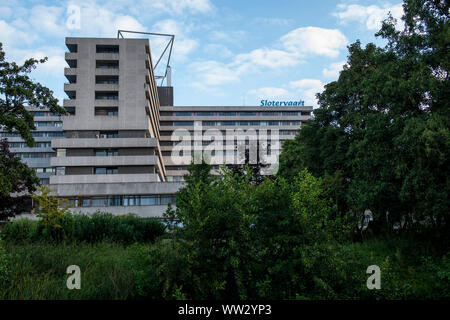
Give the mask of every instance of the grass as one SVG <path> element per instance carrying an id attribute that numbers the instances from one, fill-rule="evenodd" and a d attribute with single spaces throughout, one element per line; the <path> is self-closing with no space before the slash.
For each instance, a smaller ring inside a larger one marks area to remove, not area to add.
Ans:
<path id="1" fill-rule="evenodd" d="M 128 299 L 133 297 L 135 289 L 133 271 L 126 267 L 130 254 L 128 248 L 122 245 L 111 243 L 79 244 L 75 245 L 65 244 L 34 243 L 32 244 L 5 244 L 6 252 L 10 253 L 12 270 L 9 283 L 6 287 L 0 289 L 0 299 Z M 81 290 L 68 290 L 66 284 L 67 276 L 66 269 L 69 265 L 78 265 L 81 270 Z"/>
<path id="2" fill-rule="evenodd" d="M 68 244 L 66 243 L 54 244 L 42 241 L 21 243 L 7 242 L 0 243 L 7 255 L 0 253 L 0 299 L 130 299 L 139 298 L 135 272 L 143 272 L 135 269 L 131 261 L 136 255 L 136 247 L 110 242 Z M 392 238 L 382 239 L 369 239 L 363 243 L 350 243 L 334 247 L 332 251 L 335 261 L 339 261 L 333 270 L 322 269 L 326 274 L 341 273 L 345 281 L 335 282 L 333 298 L 344 299 L 435 299 L 450 298 L 450 262 L 449 255 L 444 255 L 431 246 L 410 239 Z M 381 266 L 381 290 L 367 290 L 366 285 L 367 276 L 366 268 L 373 264 Z M 78 265 L 81 270 L 81 290 L 69 290 L 66 286 L 67 275 L 66 268 L 70 265 Z M 3 268 L 5 255 L 8 259 L 9 272 L 5 273 Z M 139 247 L 149 249 L 156 244 L 146 244 Z M 8 281 L 1 283 L 6 273 Z"/>

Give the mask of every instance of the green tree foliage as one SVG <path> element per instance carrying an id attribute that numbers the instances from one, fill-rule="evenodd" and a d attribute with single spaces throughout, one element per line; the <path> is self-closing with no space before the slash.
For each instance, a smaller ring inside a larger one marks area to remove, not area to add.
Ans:
<path id="1" fill-rule="evenodd" d="M 5 53 L 2 48 L 2 44 L 0 42 L 0 125 L 11 133 L 19 133 L 29 146 L 34 146 L 34 140 L 30 131 L 35 129 L 33 117 L 24 107 L 46 108 L 57 114 L 65 114 L 66 110 L 58 105 L 58 100 L 54 97 L 52 91 L 39 83 L 33 81 L 28 74 L 40 63 L 46 62 L 47 58 L 37 60 L 32 58 L 26 60 L 21 66 L 14 62 L 7 62 L 5 59 Z"/>
<path id="2" fill-rule="evenodd" d="M 39 83 L 32 80 L 28 74 L 40 63 L 44 63 L 48 58 L 37 60 L 32 58 L 26 60 L 21 66 L 14 62 L 9 62 L 5 60 L 5 53 L 2 48 L 2 44 L 0 41 L 0 127 L 10 133 L 17 133 L 24 139 L 28 146 L 33 147 L 34 141 L 31 132 L 35 128 L 32 114 L 26 110 L 26 107 L 43 108 L 47 108 L 52 112 L 56 114 L 66 114 L 65 108 L 58 106 L 58 100 L 54 97 L 52 91 Z M 2 141 L 1 145 L 0 164 L 0 198 L 0 220 L 21 213 L 24 208 L 24 194 L 34 192 L 39 181 L 36 177 L 34 171 L 27 168 L 18 158 L 14 158 L 7 147 L 7 143 Z"/>
<path id="3" fill-rule="evenodd" d="M 0 142 L 0 221 L 1 221 L 25 211 L 27 206 L 31 200 L 28 194 L 34 192 L 39 181 L 35 174 L 34 170 L 30 168 L 21 162 L 20 158 L 14 156 L 10 151 L 7 139 L 1 139 Z"/>
<path id="4" fill-rule="evenodd" d="M 388 43 L 382 49 L 369 42 L 363 49 L 358 41 L 349 46 L 348 60 L 337 81 L 327 84 L 324 91 L 318 95 L 320 107 L 314 111 L 315 115 L 300 131 L 294 140 L 285 142 L 280 159 L 280 175 L 291 180 L 301 168 L 307 168 L 313 175 L 323 177 L 330 195 L 339 206 L 339 210 L 356 216 L 369 207 L 375 215 L 375 220 L 391 228 L 393 223 L 405 218 L 407 227 L 421 225 L 448 226 L 450 203 L 448 195 L 450 190 L 449 178 L 450 138 L 448 129 L 450 125 L 449 99 L 450 93 L 449 76 L 450 50 L 449 2 L 430 0 L 426 1 L 408 0 L 404 3 L 404 30 L 397 31 L 394 18 L 387 18 L 378 34 Z"/>

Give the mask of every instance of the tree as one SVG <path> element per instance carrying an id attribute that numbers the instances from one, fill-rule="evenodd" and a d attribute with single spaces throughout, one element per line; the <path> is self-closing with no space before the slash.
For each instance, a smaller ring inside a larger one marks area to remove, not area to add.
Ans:
<path id="1" fill-rule="evenodd" d="M 37 82 L 34 82 L 28 75 L 38 64 L 46 62 L 47 58 L 37 60 L 32 58 L 28 59 L 20 66 L 14 62 L 7 62 L 5 59 L 5 53 L 2 48 L 2 43 L 0 43 L 0 125 L 10 133 L 19 133 L 29 146 L 34 146 L 34 140 L 31 134 L 31 130 L 35 129 L 33 117 L 26 109 L 27 106 L 38 108 L 47 108 L 52 112 L 58 114 L 65 114 L 66 110 L 58 105 L 58 100 L 54 97 L 51 90 Z"/>
<path id="2" fill-rule="evenodd" d="M 34 170 L 25 165 L 20 159 L 10 152 L 7 139 L 1 139 L 0 142 L 0 221 L 16 215 L 29 209 L 29 195 L 27 194 L 34 192 L 39 181 L 35 174 Z"/>
<path id="3" fill-rule="evenodd" d="M 63 240 L 66 236 L 64 229 L 61 224 L 62 220 L 70 211 L 69 209 L 71 206 L 68 202 L 68 200 L 54 196 L 50 196 L 50 190 L 48 186 L 44 186 L 40 188 L 40 194 L 33 194 L 33 199 L 37 201 L 39 205 L 38 209 L 36 210 L 38 218 L 41 218 L 39 222 L 41 226 L 42 226 L 46 236 L 54 240 Z"/>
<path id="4" fill-rule="evenodd" d="M 37 82 L 34 82 L 28 75 L 39 63 L 43 63 L 48 59 L 46 58 L 40 60 L 32 59 L 28 59 L 21 66 L 13 62 L 10 63 L 5 60 L 5 53 L 0 42 L 0 127 L 10 133 L 18 133 L 26 142 L 29 147 L 34 146 L 34 140 L 30 131 L 35 128 L 32 114 L 27 111 L 26 107 L 47 108 L 52 112 L 58 114 L 66 114 L 65 109 L 58 105 L 58 100 L 53 97 L 53 92 L 49 89 Z M 21 163 L 19 158 L 15 158 L 9 151 L 8 144 L 5 138 L 1 143 L 1 150 L 0 159 L 1 163 L 0 192 L 1 201 L 0 208 L 0 219 L 13 216 L 24 211 L 26 193 L 30 193 L 34 192 L 39 182 L 33 170 L 29 169 L 25 164 Z"/>
<path id="5" fill-rule="evenodd" d="M 306 168 L 316 176 L 324 177 L 328 184 L 337 186 L 339 192 L 332 192 L 341 212 L 345 212 L 354 216 L 361 215 L 365 208 L 370 208 L 374 214 L 380 230 L 405 217 L 408 221 L 407 228 L 419 221 L 429 225 L 448 225 L 450 204 L 448 199 L 449 187 L 449 104 L 450 88 L 449 81 L 450 45 L 449 6 L 448 2 L 433 0 L 424 1 L 408 0 L 404 2 L 404 31 L 397 30 L 395 18 L 387 17 L 377 35 L 385 39 L 387 43 L 383 49 L 371 43 L 362 48 L 359 40 L 350 45 L 348 60 L 337 81 L 327 84 L 324 91 L 318 95 L 320 107 L 314 111 L 315 117 L 306 124 L 294 140 L 285 144 L 280 159 L 280 175 L 291 180 L 300 169 Z"/>

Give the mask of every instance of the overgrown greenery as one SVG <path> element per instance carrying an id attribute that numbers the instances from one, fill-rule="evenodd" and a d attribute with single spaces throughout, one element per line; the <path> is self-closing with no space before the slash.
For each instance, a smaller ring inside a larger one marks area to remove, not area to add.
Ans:
<path id="1" fill-rule="evenodd" d="M 403 227 L 409 229 L 430 226 L 434 228 L 448 228 L 450 221 L 450 162 L 450 110 L 449 105 L 450 87 L 449 66 L 450 62 L 449 3 L 445 1 L 408 0 L 403 4 L 405 30 L 398 31 L 392 18 L 387 19 L 378 33 L 388 44 L 382 49 L 369 42 L 364 49 L 358 41 L 349 46 L 348 60 L 337 81 L 327 84 L 324 91 L 318 95 L 320 107 L 314 111 L 314 118 L 305 125 L 295 139 L 284 144 L 280 160 L 280 175 L 290 180 L 300 169 L 307 168 L 315 176 L 324 178 L 328 183 L 330 192 L 340 211 L 356 219 L 368 207 L 374 213 L 379 233 L 383 229 L 391 229 L 394 224 L 404 220 Z"/>
<path id="2" fill-rule="evenodd" d="M 135 242 L 144 243 L 149 243 L 154 241 L 159 237 L 163 235 L 165 227 L 160 220 L 153 218 L 140 218 L 134 215 L 117 216 L 107 213 L 98 212 L 89 216 L 81 214 L 66 214 L 52 221 L 53 224 L 48 224 L 43 220 L 19 219 L 6 223 L 0 235 L 5 241 L 13 243 L 34 243 L 38 242 L 61 243 L 87 243 L 110 242 L 125 244 L 130 244 Z"/>
<path id="3" fill-rule="evenodd" d="M 338 81 L 328 84 L 319 97 L 320 107 L 311 121 L 301 129 L 295 140 L 286 142 L 281 157 L 280 175 L 266 180 L 248 167 L 228 169 L 223 167 L 221 176 L 211 176 L 209 164 L 190 165 L 185 187 L 178 191 L 176 209 L 169 206 L 165 214 L 167 228 L 151 219 L 143 219 L 132 216 L 118 217 L 100 213 L 90 217 L 59 212 L 53 199 L 43 192 L 42 221 L 19 220 L 7 223 L 1 234 L 5 242 L 0 244 L 0 298 L 32 299 L 67 298 L 127 299 L 138 298 L 169 299 L 450 299 L 449 202 L 449 110 L 448 105 L 449 3 L 442 1 L 425 1 L 407 0 L 404 5 L 406 30 L 396 31 L 392 19 L 388 19 L 378 34 L 388 40 L 385 49 L 369 44 L 363 49 L 358 41 L 350 46 L 348 62 Z M 69 291 L 65 286 L 65 268 L 73 263 L 82 268 L 82 290 Z M 359 217 L 367 207 L 376 215 L 363 237 L 354 238 Z M 368 290 L 366 269 L 371 265 L 378 265 L 381 271 L 381 290 Z"/>
<path id="4" fill-rule="evenodd" d="M 33 116 L 25 107 L 46 108 L 56 114 L 66 114 L 65 108 L 58 106 L 58 101 L 53 95 L 52 91 L 39 83 L 32 80 L 29 75 L 38 64 L 47 62 L 47 58 L 37 60 L 32 58 L 26 60 L 21 66 L 14 62 L 8 62 L 5 58 L 5 54 L 0 41 L 0 127 L 10 133 L 18 133 L 30 147 L 34 146 L 34 140 L 30 130 L 35 130 Z M 7 140 L 1 140 L 0 161 L 0 221 L 23 212 L 24 197 L 19 193 L 33 193 L 39 183 L 34 171 L 30 169 L 17 158 L 9 152 Z"/>

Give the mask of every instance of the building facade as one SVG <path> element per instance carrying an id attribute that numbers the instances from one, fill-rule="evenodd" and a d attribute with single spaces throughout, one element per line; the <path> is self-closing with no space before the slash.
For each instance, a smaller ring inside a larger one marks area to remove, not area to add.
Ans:
<path id="1" fill-rule="evenodd" d="M 7 138 L 11 152 L 21 159 L 27 166 L 35 170 L 41 185 L 45 185 L 49 184 L 50 177 L 55 174 L 55 169 L 51 165 L 51 158 L 56 157 L 56 152 L 51 146 L 51 139 L 56 138 L 61 138 L 65 135 L 62 129 L 62 121 L 60 116 L 52 114 L 49 110 L 26 107 L 27 109 L 34 117 L 34 122 L 36 129 L 31 132 L 32 135 L 35 141 L 35 145 L 30 148 L 19 134 L 13 134 L 0 130 L 0 138 Z"/>
<path id="2" fill-rule="evenodd" d="M 294 137 L 303 122 L 311 117 L 312 107 L 303 106 L 289 107 L 227 106 L 173 106 L 173 87 L 157 87 L 153 68 L 149 39 L 65 38 L 68 51 L 65 57 L 69 67 L 64 70 L 68 82 L 63 86 L 68 97 L 63 103 L 70 115 L 62 117 L 65 137 L 53 139 L 50 146 L 56 150 L 57 156 L 51 159 L 51 165 L 57 174 L 49 178 L 53 193 L 72 201 L 74 211 L 88 212 L 105 211 L 116 214 L 135 213 L 142 216 L 161 216 L 169 203 L 175 204 L 175 193 L 182 185 L 189 164 L 204 159 L 213 165 L 213 174 L 222 165 L 239 164 L 247 161 L 266 164 L 272 169 L 266 174 L 276 173 L 278 156 L 283 141 Z"/>
<path id="3" fill-rule="evenodd" d="M 60 196 L 70 199 L 77 211 L 93 212 L 106 209 L 113 213 L 126 213 L 131 212 L 145 216 L 152 215 L 161 215 L 168 203 L 173 202 L 173 196 L 179 187 L 179 183 L 166 183 L 162 156 L 159 147 L 159 103 L 148 39 L 67 38 L 66 43 L 68 50 L 65 57 L 69 67 L 64 70 L 68 82 L 63 86 L 68 98 L 63 101 L 63 105 L 70 110 L 71 115 L 63 117 L 63 128 L 67 138 L 52 140 L 52 147 L 57 150 L 58 157 L 52 158 L 51 163 L 59 174 L 51 177 L 50 182 L 54 192 Z"/>

